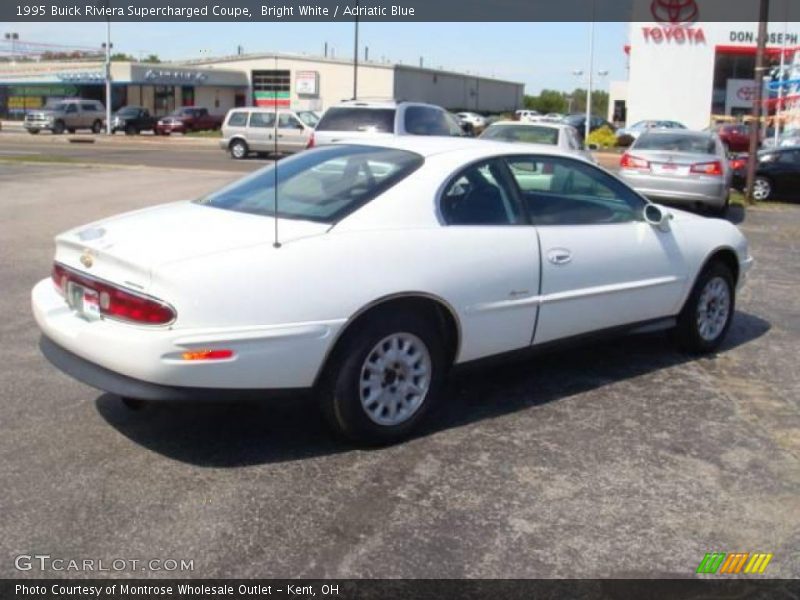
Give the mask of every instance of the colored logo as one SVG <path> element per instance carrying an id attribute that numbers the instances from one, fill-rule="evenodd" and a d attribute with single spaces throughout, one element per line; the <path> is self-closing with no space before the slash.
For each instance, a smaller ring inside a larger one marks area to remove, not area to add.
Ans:
<path id="1" fill-rule="evenodd" d="M 751 102 L 754 100 L 757 91 L 755 86 L 743 86 L 738 89 L 736 93 L 738 98 L 744 101 Z"/>
<path id="2" fill-rule="evenodd" d="M 733 553 L 714 552 L 706 554 L 696 570 L 697 574 L 763 574 L 767 566 L 773 557 L 773 553 Z"/>
<path id="3" fill-rule="evenodd" d="M 698 15 L 698 7 L 695 0 L 654 0 L 651 4 L 651 12 L 655 21 L 662 23 L 677 24 L 692 22 L 696 20 Z"/>

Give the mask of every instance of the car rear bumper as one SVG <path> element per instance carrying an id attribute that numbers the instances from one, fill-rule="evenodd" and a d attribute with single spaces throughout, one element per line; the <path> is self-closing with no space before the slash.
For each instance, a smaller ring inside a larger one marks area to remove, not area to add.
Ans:
<path id="1" fill-rule="evenodd" d="M 174 124 L 156 124 L 156 132 L 161 134 L 166 133 L 185 133 L 186 129 L 185 125 L 181 123 Z"/>
<path id="2" fill-rule="evenodd" d="M 64 373 L 85 384 L 102 391 L 124 397 L 152 401 L 204 401 L 277 398 L 301 394 L 310 390 L 301 388 L 275 389 L 229 389 L 185 387 L 161 385 L 136 379 L 110 370 L 89 361 L 58 345 L 42 334 L 39 344 L 41 352 L 50 363 Z"/>
<path id="3" fill-rule="evenodd" d="M 619 176 L 638 192 L 657 202 L 670 202 L 694 204 L 698 203 L 718 207 L 723 206 L 729 194 L 729 186 L 723 177 L 702 177 L 695 179 L 684 179 L 673 177 L 668 177 L 639 173 L 635 171 L 622 170 Z"/>
<path id="4" fill-rule="evenodd" d="M 210 388 L 218 390 L 303 389 L 311 387 L 332 343 L 346 320 L 232 328 L 185 328 L 138 326 L 108 319 L 90 321 L 76 314 L 67 304 L 49 278 L 39 282 L 32 290 L 32 308 L 35 319 L 43 334 L 51 343 L 96 368 L 91 379 L 85 373 L 91 370 L 84 365 L 77 372 L 71 367 L 76 361 L 53 361 L 60 369 L 63 363 L 73 370 L 61 369 L 80 380 L 112 393 L 122 393 L 116 383 L 111 388 L 109 372 L 129 387 L 134 385 L 131 381 L 167 388 Z M 219 360 L 184 360 L 183 352 L 225 349 L 233 351 L 233 357 Z M 145 396 L 154 399 L 155 393 Z"/>

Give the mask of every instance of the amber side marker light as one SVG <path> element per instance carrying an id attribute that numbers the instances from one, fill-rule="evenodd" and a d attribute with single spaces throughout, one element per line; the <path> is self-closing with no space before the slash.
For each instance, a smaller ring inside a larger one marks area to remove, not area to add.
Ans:
<path id="1" fill-rule="evenodd" d="M 229 349 L 220 349 L 218 350 L 204 350 L 190 351 L 182 353 L 182 359 L 188 361 L 220 360 L 224 359 L 233 358 L 234 352 Z"/>

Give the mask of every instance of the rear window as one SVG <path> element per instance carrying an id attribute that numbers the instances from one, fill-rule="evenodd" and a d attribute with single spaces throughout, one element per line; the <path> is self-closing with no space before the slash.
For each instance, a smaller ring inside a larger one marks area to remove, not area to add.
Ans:
<path id="1" fill-rule="evenodd" d="M 650 150 L 693 153 L 698 154 L 712 154 L 716 153 L 716 146 L 715 141 L 711 136 L 700 134 L 695 135 L 677 134 L 657 134 L 642 134 L 635 144 L 635 148 L 641 150 Z"/>
<path id="2" fill-rule="evenodd" d="M 480 137 L 484 139 L 489 139 L 501 141 L 531 143 L 551 145 L 557 145 L 559 132 L 557 128 L 552 127 L 513 125 L 491 125 Z"/>
<path id="3" fill-rule="evenodd" d="M 319 131 L 349 131 L 394 133 L 395 109 L 375 109 L 356 107 L 334 107 L 327 110 L 315 128 Z"/>
<path id="4" fill-rule="evenodd" d="M 277 178 L 278 217 L 333 223 L 356 210 L 394 185 L 421 166 L 424 160 L 420 155 L 402 150 L 352 145 L 337 145 L 323 147 L 298 154 L 263 169 L 197 201 L 201 204 L 218 208 L 265 216 L 275 216 L 275 179 Z"/>
<path id="5" fill-rule="evenodd" d="M 228 126 L 245 126 L 247 123 L 248 112 L 239 111 L 231 114 L 228 119 Z"/>

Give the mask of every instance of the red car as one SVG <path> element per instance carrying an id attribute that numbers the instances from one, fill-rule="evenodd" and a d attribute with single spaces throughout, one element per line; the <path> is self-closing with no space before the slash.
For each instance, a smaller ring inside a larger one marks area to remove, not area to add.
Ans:
<path id="1" fill-rule="evenodd" d="M 221 128 L 222 117 L 209 114 L 208 110 L 204 108 L 184 107 L 174 111 L 169 115 L 160 119 L 157 124 L 155 130 L 156 134 L 165 135 L 172 133 L 185 133 L 193 131 L 214 130 Z"/>
<path id="2" fill-rule="evenodd" d="M 722 124 L 715 130 L 725 146 L 728 152 L 745 152 L 749 151 L 750 137 L 750 129 L 748 125 L 744 124 Z"/>

